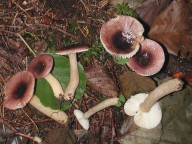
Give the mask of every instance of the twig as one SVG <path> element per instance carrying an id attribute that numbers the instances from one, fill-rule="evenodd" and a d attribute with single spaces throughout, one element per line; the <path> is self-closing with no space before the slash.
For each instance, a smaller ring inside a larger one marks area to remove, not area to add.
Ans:
<path id="1" fill-rule="evenodd" d="M 42 141 L 41 138 L 40 138 L 36 136 L 35 137 L 21 133 L 16 130 L 12 125 L 7 122 L 2 118 L 0 116 L 0 123 L 1 123 L 13 131 L 15 135 L 24 137 L 32 140 L 38 143 L 40 143 Z"/>
<path id="2" fill-rule="evenodd" d="M 74 35 L 67 32 L 57 27 L 43 24 L 35 23 L 37 24 L 31 25 L 34 26 L 34 25 L 39 26 L 49 28 L 56 30 L 60 32 L 61 32 L 67 36 L 69 36 L 77 40 L 78 41 L 80 41 L 78 37 L 74 36 Z"/>
<path id="3" fill-rule="evenodd" d="M 29 119 L 35 126 L 38 132 L 39 132 L 39 130 L 36 124 L 33 120 L 34 119 L 31 119 L 29 115 L 28 116 L 27 111 L 26 113 L 24 109 L 21 109 L 23 112 Z"/>
<path id="4" fill-rule="evenodd" d="M 20 38 L 25 44 L 29 50 L 33 55 L 35 58 L 36 56 L 36 55 L 29 45 L 27 43 L 19 33 L 17 33 L 17 36 L 21 37 Z"/>

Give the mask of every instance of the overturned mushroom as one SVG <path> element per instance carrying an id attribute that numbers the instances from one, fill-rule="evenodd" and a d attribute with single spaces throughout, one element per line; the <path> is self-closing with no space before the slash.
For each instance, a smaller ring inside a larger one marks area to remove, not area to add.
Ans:
<path id="1" fill-rule="evenodd" d="M 119 16 L 116 18 L 111 19 L 102 26 L 100 32 L 100 39 L 103 45 L 107 52 L 108 52 L 112 55 L 117 56 L 124 58 L 129 58 L 136 54 L 138 51 L 140 46 L 140 42 L 142 42 L 144 38 L 143 37 L 142 35 L 144 31 L 143 25 L 137 20 L 135 18 L 128 16 Z"/>
<path id="2" fill-rule="evenodd" d="M 83 113 L 82 111 L 78 110 L 79 109 L 74 110 L 74 114 L 81 125 L 85 130 L 88 130 L 89 128 L 89 122 L 88 118 L 97 112 L 101 110 L 110 106 L 115 105 L 118 103 L 119 98 L 110 98 L 108 99 L 107 99 L 98 104 L 87 111 L 88 112 Z"/>
<path id="3" fill-rule="evenodd" d="M 79 83 L 79 74 L 78 70 L 77 57 L 76 53 L 87 51 L 89 47 L 85 46 L 72 46 L 74 47 L 69 47 L 64 49 L 58 50 L 57 49 L 56 54 L 61 55 L 67 55 L 69 56 L 70 66 L 70 80 L 64 94 L 64 99 L 67 100 L 72 100 L 74 97 L 74 95 Z"/>
<path id="4" fill-rule="evenodd" d="M 154 128 L 161 122 L 162 116 L 161 108 L 158 102 L 157 101 L 163 97 L 171 93 L 182 89 L 183 83 L 180 79 L 172 79 L 165 82 L 160 85 L 154 90 L 148 94 L 142 93 L 136 95 L 131 97 L 132 98 L 128 99 L 124 106 L 124 110 L 126 114 L 130 116 L 134 116 L 134 121 L 136 125 L 143 128 L 150 129 Z"/>
<path id="5" fill-rule="evenodd" d="M 153 75 L 160 71 L 164 64 L 165 60 L 165 56 L 164 52 L 162 48 L 158 43 L 154 41 L 149 39 L 145 39 L 142 43 L 141 41 L 141 45 L 140 49 L 137 54 L 136 54 L 128 60 L 128 61 L 127 65 L 134 71 L 139 74 L 143 76 L 148 76 Z"/>
<path id="6" fill-rule="evenodd" d="M 28 69 L 33 73 L 36 78 L 44 78 L 50 85 L 53 91 L 55 97 L 60 98 L 60 96 L 63 96 L 64 94 L 63 90 L 60 83 L 59 82 L 50 72 L 51 72 L 53 65 L 53 59 L 51 55 L 47 54 L 41 54 L 39 55 L 32 60 L 30 64 Z"/>
<path id="7" fill-rule="evenodd" d="M 18 72 L 11 77 L 7 83 L 5 89 L 5 96 L 3 104 L 3 106 L 9 109 L 14 110 L 16 109 L 25 107 L 25 106 L 29 101 L 32 98 L 34 90 L 35 82 L 35 78 L 33 74 L 29 71 L 22 71 Z"/>

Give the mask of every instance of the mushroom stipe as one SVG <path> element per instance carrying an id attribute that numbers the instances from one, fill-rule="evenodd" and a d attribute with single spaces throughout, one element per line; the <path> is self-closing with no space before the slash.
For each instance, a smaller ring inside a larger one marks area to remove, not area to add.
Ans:
<path id="1" fill-rule="evenodd" d="M 178 91 L 182 89 L 184 82 L 179 79 L 172 79 L 165 82 L 160 85 L 154 90 L 148 94 L 144 93 L 141 93 L 131 97 L 131 98 L 127 100 L 124 106 L 124 110 L 126 114 L 130 116 L 134 116 L 134 121 L 136 125 L 143 128 L 150 129 L 154 128 L 161 122 L 162 116 L 161 108 L 158 102 L 157 101 L 163 97 L 173 92 Z"/>

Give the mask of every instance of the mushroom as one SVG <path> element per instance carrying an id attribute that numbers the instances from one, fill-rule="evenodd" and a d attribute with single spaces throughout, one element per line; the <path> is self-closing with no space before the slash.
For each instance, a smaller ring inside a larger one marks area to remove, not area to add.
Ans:
<path id="1" fill-rule="evenodd" d="M 114 18 L 109 20 L 109 21 L 102 25 L 100 32 L 100 38 L 101 42 L 106 50 L 106 51 L 112 55 L 117 56 L 124 58 L 129 58 L 136 54 L 138 51 L 140 46 L 140 42 L 142 42 L 144 38 L 142 35 L 144 31 L 143 25 L 136 19 L 130 16 L 122 16 L 124 15 Z"/>
<path id="2" fill-rule="evenodd" d="M 128 66 L 129 67 L 138 74 L 142 75 L 143 76 L 148 76 L 153 75 L 160 71 L 164 64 L 165 60 L 165 56 L 164 52 L 162 48 L 158 43 L 154 41 L 149 39 L 145 39 L 142 43 L 141 41 L 141 47 L 137 54 L 132 57 L 129 59 L 127 64 Z"/>
<path id="3" fill-rule="evenodd" d="M 61 98 L 59 97 L 64 95 L 64 93 L 60 83 L 59 82 L 50 72 L 51 72 L 53 65 L 53 59 L 51 55 L 47 54 L 41 54 L 37 56 L 30 62 L 28 70 L 32 72 L 36 78 L 44 78 L 50 85 L 53 91 L 54 95 L 57 98 Z"/>
<path id="4" fill-rule="evenodd" d="M 78 110 L 79 109 L 74 110 L 74 114 L 76 117 L 81 126 L 86 130 L 90 129 L 89 128 L 89 122 L 88 118 L 97 112 L 101 110 L 110 106 L 115 105 L 118 103 L 119 98 L 111 98 L 107 99 L 98 104 L 87 111 L 88 112 L 83 113 L 82 111 Z"/>
<path id="5" fill-rule="evenodd" d="M 14 110 L 16 109 L 25 107 L 28 102 L 38 110 L 40 111 L 51 118 L 62 124 L 64 124 L 67 122 L 68 118 L 68 117 L 65 112 L 57 110 L 54 110 L 48 107 L 43 106 L 40 101 L 38 97 L 34 95 L 33 97 L 35 82 L 35 78 L 31 71 L 21 71 L 19 72 L 18 72 L 11 77 L 7 83 L 5 89 L 5 96 L 3 104 L 3 106 L 9 109 Z"/>
<path id="6" fill-rule="evenodd" d="M 162 117 L 162 113 L 161 108 L 158 102 L 157 101 L 163 97 L 173 92 L 180 90 L 183 86 L 183 82 L 179 79 L 172 79 L 165 82 L 158 86 L 158 87 L 148 94 L 144 93 L 141 93 L 131 97 L 131 98 L 127 100 L 124 106 L 124 110 L 126 114 L 130 116 L 134 116 L 134 121 L 136 125 L 143 128 L 150 129 L 155 128 L 161 121 Z"/>
<path id="7" fill-rule="evenodd" d="M 53 119 L 59 123 L 62 124 L 66 124 L 68 120 L 68 117 L 66 113 L 62 111 L 58 110 L 54 110 L 49 107 L 46 107 L 41 104 L 43 103 L 41 103 L 39 98 L 38 98 L 35 94 L 29 102 L 31 105 L 44 114 Z"/>
<path id="8" fill-rule="evenodd" d="M 64 49 L 56 50 L 56 54 L 61 55 L 68 55 L 70 64 L 70 80 L 64 94 L 64 99 L 67 100 L 72 100 L 74 97 L 74 95 L 79 83 L 79 74 L 78 70 L 77 57 L 76 53 L 87 51 L 88 51 L 89 46 L 88 48 L 88 46 L 71 46 L 73 47 L 68 47 Z"/>
<path id="9" fill-rule="evenodd" d="M 25 107 L 26 103 L 28 103 L 31 98 L 32 98 L 34 90 L 35 82 L 35 78 L 33 74 L 29 71 L 21 71 L 19 72 L 18 72 L 11 77 L 7 83 L 5 89 L 5 95 L 4 99 L 3 106 L 9 109 L 14 110 L 16 109 Z"/>

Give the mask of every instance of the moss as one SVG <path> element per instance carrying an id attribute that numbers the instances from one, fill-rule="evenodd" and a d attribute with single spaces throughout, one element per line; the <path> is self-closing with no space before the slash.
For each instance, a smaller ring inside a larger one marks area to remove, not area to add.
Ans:
<path id="1" fill-rule="evenodd" d="M 122 4 L 118 4 L 116 5 L 116 9 L 115 10 L 117 14 L 122 15 L 132 16 L 133 17 L 138 18 L 138 16 L 136 12 L 131 8 L 128 6 L 128 3 L 124 3 Z"/>

